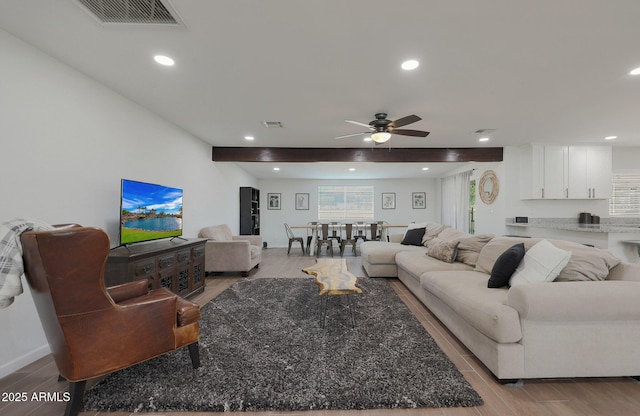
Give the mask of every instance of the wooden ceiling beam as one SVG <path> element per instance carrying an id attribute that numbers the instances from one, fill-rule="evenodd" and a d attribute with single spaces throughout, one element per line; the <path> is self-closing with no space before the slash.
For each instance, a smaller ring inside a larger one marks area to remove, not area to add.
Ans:
<path id="1" fill-rule="evenodd" d="M 212 151 L 212 160 L 228 162 L 366 162 L 387 162 L 391 163 L 406 162 L 496 162 L 503 160 L 503 147 L 461 148 L 390 148 L 386 147 L 366 148 L 304 148 L 282 147 L 221 147 L 213 146 Z"/>

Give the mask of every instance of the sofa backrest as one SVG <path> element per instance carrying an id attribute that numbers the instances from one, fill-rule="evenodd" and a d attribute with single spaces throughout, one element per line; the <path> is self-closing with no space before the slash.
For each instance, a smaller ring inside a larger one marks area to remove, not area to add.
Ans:
<path id="1" fill-rule="evenodd" d="M 640 282 L 640 264 L 636 264 L 625 262 L 620 262 L 619 264 L 611 269 L 607 280 L 612 280 L 635 281 Z"/>
<path id="2" fill-rule="evenodd" d="M 589 281 L 606 280 L 612 270 L 622 262 L 607 250 L 587 246 L 580 243 L 564 240 L 558 240 L 548 239 L 554 246 L 571 252 L 572 254 L 568 264 L 560 273 L 555 281 Z M 481 251 L 476 264 L 476 271 L 490 274 L 497 258 L 506 250 L 516 244 L 523 243 L 526 251 L 543 239 L 539 238 L 507 237 L 496 237 L 484 246 Z M 628 273 L 622 270 L 616 274 L 618 280 L 633 280 L 624 276 Z"/>

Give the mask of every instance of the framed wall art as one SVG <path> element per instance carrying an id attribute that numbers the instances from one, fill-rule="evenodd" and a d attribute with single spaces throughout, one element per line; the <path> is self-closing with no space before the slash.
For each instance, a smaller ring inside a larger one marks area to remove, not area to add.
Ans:
<path id="1" fill-rule="evenodd" d="M 387 193 L 383 192 L 382 195 L 382 209 L 395 209 L 396 207 L 396 194 L 394 193 Z"/>
<path id="2" fill-rule="evenodd" d="M 296 193 L 295 196 L 295 209 L 298 210 L 309 210 L 309 193 Z"/>
<path id="3" fill-rule="evenodd" d="M 267 208 L 270 210 L 280 210 L 281 208 L 281 194 L 279 193 L 268 193 L 267 196 Z"/>
<path id="4" fill-rule="evenodd" d="M 412 195 L 412 208 L 415 209 L 426 209 L 426 193 L 424 192 L 413 192 Z"/>

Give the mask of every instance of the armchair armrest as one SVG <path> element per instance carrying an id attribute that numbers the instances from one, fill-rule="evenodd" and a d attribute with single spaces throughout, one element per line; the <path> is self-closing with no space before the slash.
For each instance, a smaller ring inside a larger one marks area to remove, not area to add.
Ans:
<path id="1" fill-rule="evenodd" d="M 262 237 L 259 235 L 243 235 L 241 236 L 234 236 L 231 238 L 235 241 L 243 241 L 241 240 L 248 241 L 251 245 L 263 247 L 262 246 Z"/>
<path id="2" fill-rule="evenodd" d="M 517 285 L 510 288 L 508 293 L 507 304 L 517 310 L 521 320 L 544 321 L 603 321 L 640 320 L 640 282 L 618 281 L 594 281 L 592 282 L 559 282 Z"/>
<path id="3" fill-rule="evenodd" d="M 145 279 L 114 286 L 106 288 L 108 293 L 115 303 L 119 303 L 122 301 L 141 296 L 148 294 L 148 281 Z"/>

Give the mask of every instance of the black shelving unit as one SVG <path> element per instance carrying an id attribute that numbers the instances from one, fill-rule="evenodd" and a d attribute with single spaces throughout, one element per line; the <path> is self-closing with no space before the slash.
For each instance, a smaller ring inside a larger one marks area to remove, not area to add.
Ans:
<path id="1" fill-rule="evenodd" d="M 240 235 L 260 235 L 260 192 L 258 189 L 250 187 L 240 187 Z"/>

